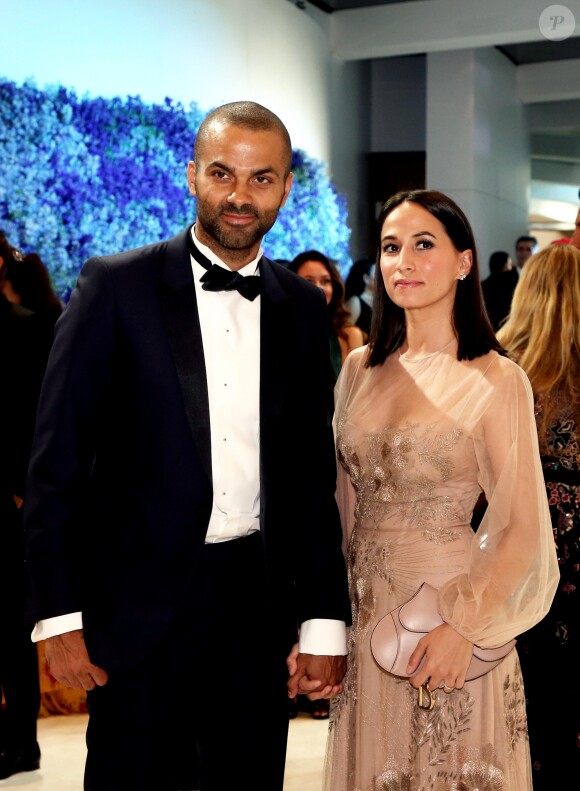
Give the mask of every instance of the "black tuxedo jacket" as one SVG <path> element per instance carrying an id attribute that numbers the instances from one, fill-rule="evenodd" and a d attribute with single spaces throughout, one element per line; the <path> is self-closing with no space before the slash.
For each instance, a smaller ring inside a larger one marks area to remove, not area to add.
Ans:
<path id="1" fill-rule="evenodd" d="M 114 256 L 90 259 L 84 266 L 76 288 L 56 328 L 56 334 L 43 385 L 27 485 L 25 524 L 35 619 L 81 611 L 90 659 L 108 670 L 127 668 L 148 653 L 172 619 L 190 587 L 213 507 L 209 410 L 203 349 L 186 231 L 170 240 Z M 331 400 L 326 310 L 320 291 L 277 264 L 262 259 L 260 422 L 261 533 L 269 572 L 270 592 L 279 609 L 279 623 L 272 625 L 287 647 L 296 638 L 296 625 L 310 618 L 350 619 L 345 568 L 341 550 L 341 532 L 334 496 L 336 470 L 331 425 Z"/>

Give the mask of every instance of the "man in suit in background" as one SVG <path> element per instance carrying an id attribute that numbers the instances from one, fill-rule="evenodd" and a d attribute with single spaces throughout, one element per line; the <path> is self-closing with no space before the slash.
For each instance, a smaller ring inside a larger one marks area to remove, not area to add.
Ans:
<path id="1" fill-rule="evenodd" d="M 262 256 L 260 244 L 286 200 L 291 186 L 291 143 L 286 128 L 275 114 L 253 102 L 235 102 L 213 110 L 200 127 L 186 178 L 197 201 L 197 222 L 173 239 L 119 255 L 88 260 L 58 327 L 42 393 L 28 482 L 26 534 L 37 625 L 33 639 L 44 639 L 51 672 L 62 683 L 88 689 L 86 791 L 173 791 L 183 787 L 178 771 L 188 753 L 198 752 L 201 791 L 227 791 L 240 786 L 262 791 L 282 791 L 288 720 L 286 658 L 301 631 L 294 685 L 316 696 L 337 694 L 345 671 L 345 630 L 350 614 L 338 516 L 334 500 L 335 477 L 326 309 L 321 291 Z"/>
<path id="2" fill-rule="evenodd" d="M 516 259 L 518 270 L 521 270 L 525 263 L 534 253 L 537 250 L 538 242 L 536 237 L 529 235 L 522 235 L 516 240 L 515 247 Z"/>

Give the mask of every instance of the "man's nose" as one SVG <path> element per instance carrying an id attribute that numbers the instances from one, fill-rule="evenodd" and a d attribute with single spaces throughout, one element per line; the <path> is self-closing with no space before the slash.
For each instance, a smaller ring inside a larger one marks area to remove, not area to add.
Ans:
<path id="1" fill-rule="evenodd" d="M 237 184 L 234 189 L 227 197 L 227 201 L 233 205 L 240 206 L 247 203 L 251 203 L 249 196 L 246 189 L 241 185 Z"/>

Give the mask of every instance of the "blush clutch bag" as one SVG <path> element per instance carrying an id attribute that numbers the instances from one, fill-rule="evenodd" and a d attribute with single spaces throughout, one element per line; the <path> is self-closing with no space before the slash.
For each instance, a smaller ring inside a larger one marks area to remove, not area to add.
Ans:
<path id="1" fill-rule="evenodd" d="M 379 620 L 371 635 L 371 652 L 381 668 L 392 674 L 403 677 L 410 677 L 406 670 L 410 656 L 421 637 L 443 623 L 437 609 L 437 589 L 424 582 L 411 598 Z M 474 645 L 473 656 L 466 675 L 466 682 L 478 678 L 497 666 L 515 646 L 516 642 L 514 639 L 496 648 L 484 648 Z"/>

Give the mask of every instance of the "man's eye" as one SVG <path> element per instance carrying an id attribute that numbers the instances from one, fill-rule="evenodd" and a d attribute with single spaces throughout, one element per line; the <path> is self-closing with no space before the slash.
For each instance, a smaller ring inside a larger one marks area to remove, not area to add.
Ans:
<path id="1" fill-rule="evenodd" d="M 267 177 L 263 176 L 258 176 L 257 175 L 256 180 L 259 184 L 266 184 L 270 182 L 270 181 Z"/>

